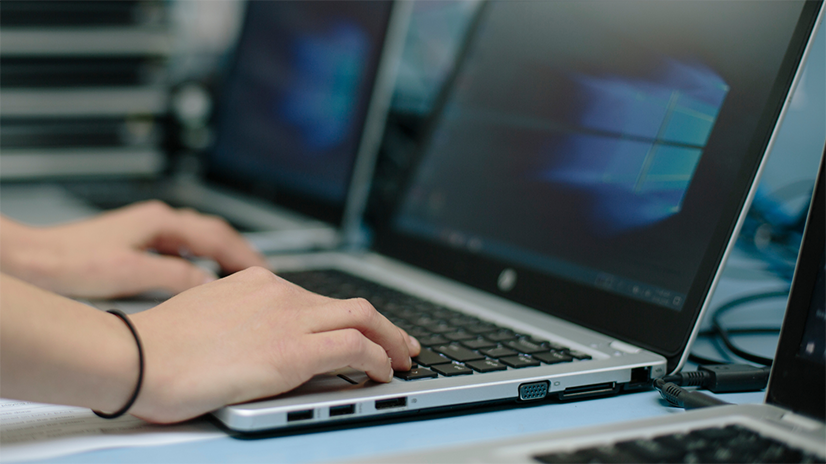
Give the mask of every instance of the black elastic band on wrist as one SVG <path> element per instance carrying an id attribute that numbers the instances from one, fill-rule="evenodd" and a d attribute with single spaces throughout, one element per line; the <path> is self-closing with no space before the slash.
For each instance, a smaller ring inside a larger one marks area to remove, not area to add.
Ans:
<path id="1" fill-rule="evenodd" d="M 114 413 L 108 414 L 93 410 L 94 414 L 105 419 L 113 419 L 124 415 L 132 406 L 135 402 L 141 389 L 144 372 L 144 355 L 142 345 L 138 333 L 126 314 L 119 310 L 115 309 L 111 309 L 106 311 L 118 317 L 127 325 L 133 336 L 138 347 L 139 363 L 139 370 L 137 383 L 134 391 L 124 407 Z"/>

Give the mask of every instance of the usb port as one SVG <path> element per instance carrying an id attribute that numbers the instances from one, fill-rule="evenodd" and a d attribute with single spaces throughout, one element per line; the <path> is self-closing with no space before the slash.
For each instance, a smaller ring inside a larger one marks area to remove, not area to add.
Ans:
<path id="1" fill-rule="evenodd" d="M 378 410 L 384 409 L 397 408 L 406 406 L 407 401 L 407 397 L 402 397 L 398 398 L 395 398 L 383 400 L 377 400 L 375 403 L 375 409 Z"/>
<path id="2" fill-rule="evenodd" d="M 355 410 L 355 404 L 349 404 L 347 405 L 343 405 L 330 407 L 329 412 L 329 416 L 332 417 L 338 416 L 349 415 L 354 414 Z"/>
<path id="3" fill-rule="evenodd" d="M 304 420 L 313 419 L 313 410 L 311 409 L 307 410 L 296 411 L 288 413 L 287 418 L 287 422 L 299 421 Z"/>

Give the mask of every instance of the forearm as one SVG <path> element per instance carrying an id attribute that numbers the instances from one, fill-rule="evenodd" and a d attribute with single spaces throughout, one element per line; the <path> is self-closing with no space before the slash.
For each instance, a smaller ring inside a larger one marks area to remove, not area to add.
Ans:
<path id="1" fill-rule="evenodd" d="M 87 407 L 108 412 L 121 408 L 135 387 L 138 373 L 138 356 L 136 344 L 125 324 L 114 316 L 98 311 L 83 304 L 34 287 L 8 275 L 0 274 L 0 396 L 16 399 Z"/>
<path id="2" fill-rule="evenodd" d="M 23 271 L 20 256 L 20 250 L 27 247 L 25 243 L 31 235 L 29 234 L 30 228 L 2 216 L 0 216 L 0 271 L 6 274 L 15 276 L 22 279 L 27 280 L 21 274 Z"/>

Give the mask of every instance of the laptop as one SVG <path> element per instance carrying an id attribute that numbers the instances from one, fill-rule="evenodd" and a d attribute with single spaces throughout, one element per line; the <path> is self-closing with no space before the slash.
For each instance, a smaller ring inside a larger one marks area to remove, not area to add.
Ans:
<path id="1" fill-rule="evenodd" d="M 251 1 L 246 3 L 240 35 L 227 72 L 219 81 L 212 131 L 215 138 L 195 169 L 180 168 L 167 178 L 142 181 L 82 181 L 64 183 L 70 193 L 103 210 L 157 197 L 176 207 L 188 207 L 224 217 L 263 251 L 328 248 L 357 240 L 362 228 L 360 222 L 389 105 L 410 8 L 409 2 Z M 199 103 L 198 92 L 190 92 L 190 104 Z"/>
<path id="2" fill-rule="evenodd" d="M 797 264 L 764 404 L 725 405 L 649 419 L 533 436 L 492 443 L 486 443 L 394 457 L 387 456 L 380 462 L 441 462 L 564 463 L 587 462 L 823 462 L 826 456 L 826 318 L 824 307 L 826 263 L 824 224 L 826 185 L 824 167 L 822 163 Z"/>
<path id="3" fill-rule="evenodd" d="M 424 347 L 412 371 L 396 373 L 393 382 L 378 385 L 352 369 L 327 373 L 286 394 L 216 410 L 213 415 L 229 429 L 241 432 L 306 428 L 501 402 L 586 399 L 649 387 L 651 380 L 681 369 L 749 204 L 764 159 L 784 110 L 822 8 L 822 2 L 721 2 L 612 0 L 568 2 L 491 2 L 481 6 L 453 75 L 439 100 L 417 162 L 389 213 L 375 222 L 373 246 L 367 251 L 300 254 L 272 257 L 270 263 L 278 275 L 316 292 L 339 298 L 365 297 L 392 321 L 416 336 Z"/>

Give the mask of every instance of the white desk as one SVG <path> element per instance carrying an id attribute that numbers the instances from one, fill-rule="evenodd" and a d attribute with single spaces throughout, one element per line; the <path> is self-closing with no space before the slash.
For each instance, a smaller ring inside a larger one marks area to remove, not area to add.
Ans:
<path id="1" fill-rule="evenodd" d="M 299 463 L 362 459 L 386 454 L 471 443 L 568 428 L 595 425 L 667 414 L 681 414 L 682 410 L 666 406 L 657 392 L 648 391 L 608 398 L 560 404 L 550 404 L 424 420 L 418 420 L 338 430 L 244 440 L 229 437 L 174 445 L 112 449 L 77 454 L 39 462 L 62 463 L 135 463 L 158 462 L 193 463 L 258 462 L 292 462 Z M 738 403 L 762 402 L 764 393 L 759 392 L 718 395 L 722 400 Z"/>

